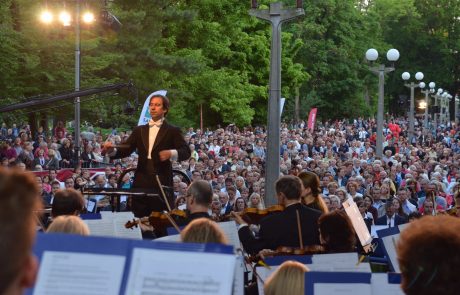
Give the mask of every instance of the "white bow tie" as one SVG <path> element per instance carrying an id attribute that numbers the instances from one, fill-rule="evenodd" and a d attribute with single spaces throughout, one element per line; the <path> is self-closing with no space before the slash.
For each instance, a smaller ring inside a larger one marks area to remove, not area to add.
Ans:
<path id="1" fill-rule="evenodd" d="M 163 122 L 163 120 L 154 121 L 151 119 L 150 118 L 148 125 L 149 123 L 149 127 L 158 126 L 156 127 L 161 127 L 161 126 Z"/>

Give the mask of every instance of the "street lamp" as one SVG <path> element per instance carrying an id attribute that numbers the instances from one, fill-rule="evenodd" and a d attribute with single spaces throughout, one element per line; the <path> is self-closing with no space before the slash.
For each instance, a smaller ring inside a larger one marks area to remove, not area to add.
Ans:
<path id="1" fill-rule="evenodd" d="M 459 122 L 459 115 L 460 115 L 458 110 L 459 106 L 460 98 L 457 94 L 455 97 L 454 105 L 455 115 L 455 123 L 458 124 Z"/>
<path id="2" fill-rule="evenodd" d="M 427 128 L 428 128 L 428 118 L 429 100 L 429 95 L 430 93 L 434 93 L 435 83 L 433 82 L 431 82 L 428 84 L 430 89 L 422 90 L 421 91 L 424 95 L 425 93 L 425 106 L 426 104 L 424 115 L 424 127 Z M 420 82 L 419 87 L 422 89 L 424 89 L 426 85 L 424 82 Z"/>
<path id="3" fill-rule="evenodd" d="M 384 102 L 384 82 L 385 74 L 393 71 L 396 69 L 393 67 L 387 67 L 383 64 L 373 67 L 369 68 L 372 73 L 378 75 L 379 79 L 379 93 L 378 100 L 377 123 L 377 128 L 376 151 L 376 156 L 382 158 L 383 154 L 383 124 Z M 400 55 L 398 50 L 394 49 L 390 49 L 387 53 L 387 59 L 393 63 L 398 60 Z M 375 49 L 368 49 L 366 53 L 366 59 L 371 62 L 376 61 L 378 57 L 378 51 Z"/>
<path id="4" fill-rule="evenodd" d="M 438 126 L 438 115 L 440 111 L 438 109 L 438 99 L 441 99 L 441 96 L 443 92 L 443 89 L 441 88 L 439 88 L 435 94 L 433 96 L 435 99 L 435 110 L 433 114 L 434 127 L 435 133 L 436 135 L 436 131 Z"/>
<path id="5" fill-rule="evenodd" d="M 265 166 L 266 179 L 265 184 L 265 198 L 267 205 L 272 205 L 277 203 L 274 184 L 279 177 L 280 173 L 280 110 L 281 88 L 281 28 L 283 23 L 301 16 L 306 13 L 302 8 L 302 1 L 297 1 L 296 8 L 283 9 L 283 6 L 281 2 L 270 3 L 270 8 L 261 10 L 256 8 L 258 7 L 257 1 L 252 0 L 251 3 L 250 15 L 271 23 L 272 33 L 271 47 L 269 87 L 269 94 L 267 126 L 267 150 Z"/>
<path id="6" fill-rule="evenodd" d="M 449 103 L 452 97 L 447 91 L 444 91 L 441 96 L 441 119 L 440 119 L 443 124 L 447 124 L 450 120 Z"/>
<path id="7" fill-rule="evenodd" d="M 75 85 L 75 91 L 80 91 L 80 65 L 81 55 L 80 50 L 81 46 L 80 35 L 80 21 L 89 24 L 95 21 L 94 13 L 87 11 L 81 16 L 81 6 L 80 1 L 76 1 L 75 16 Z M 76 166 L 79 162 L 81 150 L 80 135 L 80 97 L 76 97 L 74 101 L 75 122 L 74 126 L 75 136 L 75 148 Z M 62 25 L 66 27 L 70 26 L 72 22 L 72 18 L 70 13 L 64 10 L 59 13 L 58 18 Z M 54 18 L 51 12 L 47 9 L 42 12 L 40 17 L 41 21 L 49 26 L 52 23 Z"/>
<path id="8" fill-rule="evenodd" d="M 414 123 L 415 119 L 414 112 L 415 112 L 414 107 L 414 89 L 419 87 L 419 83 L 410 82 L 409 84 L 403 84 L 407 87 L 410 88 L 411 92 L 410 93 L 410 100 L 409 121 L 409 139 L 411 144 L 414 136 Z M 402 79 L 405 81 L 409 81 L 411 74 L 405 71 L 402 75 Z M 418 71 L 415 75 L 416 80 L 421 81 L 424 77 L 423 73 Z"/>

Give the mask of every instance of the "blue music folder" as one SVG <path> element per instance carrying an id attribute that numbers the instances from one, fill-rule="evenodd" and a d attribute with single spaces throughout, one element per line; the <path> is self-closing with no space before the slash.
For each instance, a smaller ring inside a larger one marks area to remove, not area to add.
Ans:
<path id="1" fill-rule="evenodd" d="M 377 231 L 379 238 L 379 244 L 382 248 L 385 256 L 386 256 L 390 270 L 393 272 L 397 272 L 399 271 L 399 267 L 396 255 L 396 245 L 395 245 L 397 238 L 395 237 L 399 237 L 400 231 L 398 227 L 389 227 L 391 228 L 387 228 L 380 230 Z M 388 237 L 391 237 L 393 241 L 392 243 L 388 243 L 385 245 L 384 239 L 390 238 Z M 394 235 L 395 239 L 392 238 Z"/>
<path id="2" fill-rule="evenodd" d="M 93 237 L 64 234 L 38 234 L 33 251 L 40 262 L 40 269 L 35 288 L 27 290 L 26 294 L 40 295 L 49 293 L 52 287 L 54 294 L 66 293 L 64 291 L 75 291 L 79 294 L 86 294 L 85 290 L 101 289 L 104 294 L 126 294 L 128 287 L 128 278 L 130 278 L 130 272 L 147 274 L 141 283 L 158 280 L 158 274 L 163 276 L 162 271 L 171 265 L 176 265 L 180 264 L 181 268 L 174 267 L 169 274 L 181 280 L 196 275 L 198 283 L 205 282 L 204 277 L 213 275 L 204 269 L 202 273 L 195 270 L 200 267 L 192 263 L 183 263 L 184 257 L 190 260 L 197 259 L 203 255 L 213 257 L 205 261 L 222 262 L 221 274 L 226 278 L 225 282 L 231 285 L 236 261 L 232 246 L 213 244 L 176 243 L 143 241 L 105 237 Z M 140 269 L 130 269 L 136 265 L 148 270 L 144 272 Z M 139 286 L 140 282 L 131 282 L 131 291 L 134 286 Z M 155 263 L 149 264 L 141 261 L 144 260 L 155 260 Z M 149 276 L 153 267 L 156 274 Z M 163 285 L 169 280 L 161 280 Z M 154 257 L 148 253 L 157 253 Z M 214 269 L 214 273 L 220 273 Z M 137 257 L 135 262 L 133 257 Z"/>
<path id="3" fill-rule="evenodd" d="M 272 266 L 280 265 L 284 262 L 290 260 L 296 261 L 301 263 L 304 264 L 312 264 L 312 256 L 310 255 L 287 255 L 285 256 L 280 256 L 268 257 L 264 260 L 267 265 Z"/>
<path id="4" fill-rule="evenodd" d="M 366 290 L 369 289 L 369 292 L 363 294 L 370 294 L 371 286 L 371 273 L 349 272 L 306 272 L 305 275 L 305 295 L 336 295 L 340 294 L 340 289 L 355 288 L 356 285 L 352 286 L 349 284 L 364 284 L 369 286 L 365 286 Z M 315 293 L 315 284 L 321 284 L 322 286 L 331 285 L 340 285 L 340 287 L 333 291 L 329 290 Z M 356 294 L 362 294 L 357 291 Z"/>

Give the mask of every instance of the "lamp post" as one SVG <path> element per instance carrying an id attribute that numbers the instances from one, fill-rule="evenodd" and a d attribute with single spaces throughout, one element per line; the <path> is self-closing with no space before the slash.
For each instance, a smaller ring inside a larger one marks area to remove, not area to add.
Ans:
<path id="1" fill-rule="evenodd" d="M 409 84 L 405 83 L 404 85 L 409 88 L 410 88 L 410 100 L 409 121 L 409 139 L 411 143 L 414 137 L 414 123 L 415 119 L 414 112 L 415 114 L 414 103 L 414 89 L 419 87 L 419 83 L 410 82 Z M 415 75 L 416 80 L 421 81 L 424 77 L 423 73 L 418 71 Z M 410 79 L 410 73 L 406 72 L 402 73 L 402 78 L 405 82 L 406 81 Z"/>
<path id="2" fill-rule="evenodd" d="M 459 109 L 458 111 L 459 107 L 460 98 L 457 94 L 455 97 L 454 105 L 455 115 L 455 122 L 457 126 L 459 123 Z"/>
<path id="3" fill-rule="evenodd" d="M 425 93 L 425 104 L 426 106 L 424 112 L 424 128 L 428 128 L 428 118 L 429 100 L 429 95 L 430 93 L 434 93 L 435 83 L 430 81 L 429 86 L 430 89 L 422 90 L 421 91 L 424 95 Z M 425 84 L 424 82 L 420 82 L 419 87 L 422 89 L 424 89 L 426 85 Z"/>
<path id="4" fill-rule="evenodd" d="M 437 110 L 438 104 L 438 99 L 440 99 L 443 91 L 442 87 L 441 89 L 440 87 L 434 95 L 435 100 L 435 104 L 434 104 L 436 108 L 435 107 L 435 112 L 433 113 L 434 127 L 435 133 L 436 135 L 438 124 L 438 120 L 439 116 L 437 115 L 441 112 Z"/>
<path id="5" fill-rule="evenodd" d="M 383 154 L 383 124 L 384 102 L 384 82 L 385 74 L 393 71 L 396 69 L 393 67 L 387 67 L 383 64 L 373 67 L 369 68 L 372 73 L 376 74 L 379 78 L 379 93 L 378 100 L 377 123 L 377 127 L 376 150 L 376 156 L 382 158 Z M 400 55 L 398 50 L 394 49 L 390 49 L 387 53 L 387 58 L 390 62 L 394 62 L 398 60 Z M 378 57 L 378 53 L 376 49 L 368 49 L 366 53 L 366 59 L 371 62 L 376 61 Z"/>
<path id="6" fill-rule="evenodd" d="M 441 96 L 441 112 L 442 116 L 441 118 L 441 122 L 446 125 L 450 120 L 449 103 L 452 97 L 447 91 L 444 91 Z"/>
<path id="7" fill-rule="evenodd" d="M 76 92 L 80 90 L 80 66 L 81 54 L 80 50 L 81 46 L 80 33 L 80 24 L 81 18 L 84 23 L 90 24 L 95 20 L 93 12 L 87 11 L 81 16 L 81 5 L 80 0 L 75 0 L 75 31 L 75 82 L 74 87 Z M 77 165 L 79 162 L 81 150 L 80 135 L 80 97 L 76 97 L 74 100 L 74 110 L 75 116 L 74 120 L 75 122 L 74 126 L 75 140 L 75 164 Z M 72 17 L 66 10 L 61 11 L 58 18 L 62 25 L 66 27 L 70 26 L 72 21 Z M 42 13 L 40 18 L 42 22 L 48 25 L 52 23 L 54 18 L 52 13 L 46 8 Z"/>
<path id="8" fill-rule="evenodd" d="M 281 88 L 281 27 L 282 23 L 292 20 L 305 14 L 302 5 L 302 1 L 297 1 L 297 8 L 282 9 L 282 3 L 278 2 L 274 3 L 270 3 L 270 8 L 263 10 L 257 9 L 257 1 L 252 0 L 251 8 L 249 14 L 263 20 L 270 22 L 272 29 L 272 34 L 270 66 L 269 105 L 268 103 L 268 134 L 267 151 L 265 167 L 266 178 L 265 193 L 265 198 L 267 205 L 272 205 L 277 203 L 274 185 L 280 174 L 280 110 Z"/>

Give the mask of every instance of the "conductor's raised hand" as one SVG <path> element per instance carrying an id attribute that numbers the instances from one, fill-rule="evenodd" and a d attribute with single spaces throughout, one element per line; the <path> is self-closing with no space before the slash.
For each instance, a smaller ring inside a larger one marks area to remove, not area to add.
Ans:
<path id="1" fill-rule="evenodd" d="M 115 149 L 112 142 L 110 141 L 106 141 L 103 145 L 101 152 L 102 155 L 108 154 L 109 155 L 114 153 Z"/>
<path id="2" fill-rule="evenodd" d="M 171 151 L 169 150 L 163 150 L 159 152 L 159 155 L 160 161 L 165 161 L 170 159 L 172 155 Z"/>

